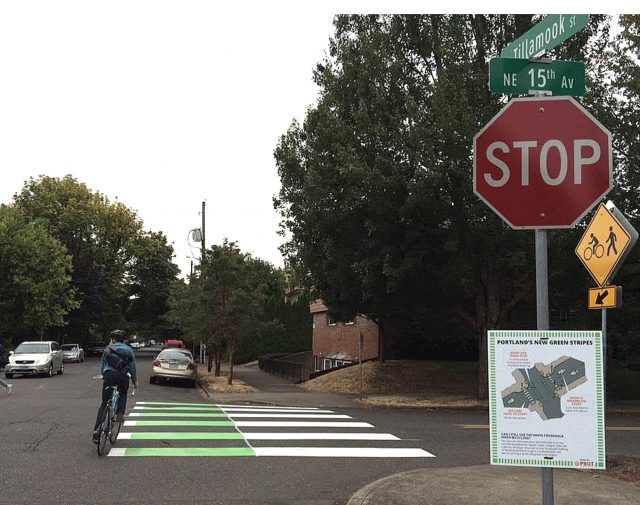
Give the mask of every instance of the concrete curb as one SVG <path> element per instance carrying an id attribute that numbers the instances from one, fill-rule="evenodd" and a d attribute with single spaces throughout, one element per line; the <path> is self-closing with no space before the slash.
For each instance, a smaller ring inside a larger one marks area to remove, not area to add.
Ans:
<path id="1" fill-rule="evenodd" d="M 202 382 L 201 382 L 198 378 L 197 383 L 199 387 L 204 393 L 207 397 L 207 399 L 211 399 L 212 398 L 212 394 Z"/>
<path id="2" fill-rule="evenodd" d="M 539 468 L 478 465 L 466 467 L 445 467 L 425 468 L 399 473 L 383 478 L 360 489 L 352 496 L 346 505 L 441 505 L 445 504 L 468 505 L 485 505 L 489 503 L 517 503 L 521 505 L 538 505 L 541 501 L 541 476 Z M 601 505 L 605 503 L 615 503 L 621 505 L 634 505 L 640 502 L 640 488 L 632 484 L 602 475 L 574 470 L 554 469 L 554 492 L 557 502 L 566 505 Z"/>

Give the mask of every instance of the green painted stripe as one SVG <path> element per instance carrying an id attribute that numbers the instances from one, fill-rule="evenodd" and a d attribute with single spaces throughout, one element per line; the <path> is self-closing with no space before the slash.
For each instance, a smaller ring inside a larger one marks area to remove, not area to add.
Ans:
<path id="1" fill-rule="evenodd" d="M 128 439 L 135 440 L 154 440 L 158 439 L 171 440 L 201 440 L 205 439 L 224 440 L 234 440 L 236 439 L 245 440 L 241 433 L 235 432 L 137 432 L 131 433 Z"/>
<path id="2" fill-rule="evenodd" d="M 189 411 L 209 411 L 222 412 L 222 409 L 218 407 L 192 406 L 148 406 L 143 405 L 133 410 L 142 411 L 146 410 L 155 411 L 178 411 L 182 410 Z"/>
<path id="3" fill-rule="evenodd" d="M 214 412 L 212 413 L 204 413 L 182 412 L 169 412 L 165 413 L 151 412 L 137 411 L 132 413 L 136 415 L 129 414 L 127 417 L 133 420 L 142 417 L 217 417 L 228 418 L 227 414 Z"/>
<path id="4" fill-rule="evenodd" d="M 237 448 L 128 448 L 124 449 L 124 456 L 130 456 L 179 457 L 195 457 L 199 456 L 208 457 L 252 456 L 256 456 L 254 452 L 250 447 L 239 447 Z"/>
<path id="5" fill-rule="evenodd" d="M 171 402 L 136 402 L 136 405 L 144 406 L 147 405 L 167 405 L 186 406 L 190 406 L 211 407 L 218 407 L 214 404 L 200 403 L 193 403 Z"/>
<path id="6" fill-rule="evenodd" d="M 199 420 L 195 421 L 183 420 L 175 421 L 171 420 L 161 421 L 139 421 L 135 421 L 135 426 L 218 426 L 233 427 L 236 425 L 230 421 L 201 421 Z"/>

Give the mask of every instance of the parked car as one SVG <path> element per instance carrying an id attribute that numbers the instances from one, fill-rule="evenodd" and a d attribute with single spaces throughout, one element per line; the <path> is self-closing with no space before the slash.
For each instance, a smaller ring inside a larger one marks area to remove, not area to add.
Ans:
<path id="1" fill-rule="evenodd" d="M 175 348 L 179 348 L 183 349 L 186 347 L 183 341 L 178 339 L 167 339 L 163 345 L 163 349 Z"/>
<path id="2" fill-rule="evenodd" d="M 197 370 L 197 366 L 190 351 L 178 348 L 169 348 L 161 351 L 153 362 L 153 367 L 150 376 L 150 383 L 155 384 L 158 379 L 169 380 L 187 380 L 192 387 L 196 386 Z"/>
<path id="3" fill-rule="evenodd" d="M 17 374 L 27 375 L 44 374 L 51 376 L 55 373 L 62 374 L 64 371 L 64 366 L 63 353 L 58 343 L 54 341 L 27 341 L 21 343 L 14 351 L 10 353 L 9 362 L 5 367 L 5 377 L 10 378 Z"/>
<path id="4" fill-rule="evenodd" d="M 133 349 L 139 349 L 141 347 L 139 342 L 135 341 L 130 343 L 130 347 Z"/>
<path id="5" fill-rule="evenodd" d="M 104 350 L 104 348 L 109 344 L 99 343 L 93 343 L 88 345 L 87 350 L 87 355 L 96 356 L 101 356 Z"/>
<path id="6" fill-rule="evenodd" d="M 80 362 L 84 361 L 84 351 L 79 344 L 64 344 L 61 346 L 63 354 L 63 359 L 66 361 L 71 361 Z"/>

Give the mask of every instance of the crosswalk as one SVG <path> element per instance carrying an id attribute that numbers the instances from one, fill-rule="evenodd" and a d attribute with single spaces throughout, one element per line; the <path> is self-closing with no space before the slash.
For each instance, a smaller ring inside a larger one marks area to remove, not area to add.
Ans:
<path id="1" fill-rule="evenodd" d="M 139 401 L 127 416 L 115 446 L 109 452 L 110 457 L 300 457 L 323 458 L 427 458 L 436 456 L 419 447 L 406 447 L 412 443 L 404 441 L 392 434 L 379 432 L 371 423 L 354 420 L 351 416 L 320 408 L 166 402 L 151 402 Z"/>

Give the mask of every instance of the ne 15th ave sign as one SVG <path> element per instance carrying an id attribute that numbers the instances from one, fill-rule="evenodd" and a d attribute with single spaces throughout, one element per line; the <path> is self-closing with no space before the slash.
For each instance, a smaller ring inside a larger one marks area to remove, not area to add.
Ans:
<path id="1" fill-rule="evenodd" d="M 563 61 L 541 62 L 533 62 L 527 59 L 493 58 L 489 63 L 489 88 L 492 93 L 526 94 L 532 91 L 549 91 L 554 95 L 583 96 L 585 91 L 585 65 L 581 62 Z"/>
<path id="2" fill-rule="evenodd" d="M 499 55 L 503 58 L 520 58 L 525 59 L 537 56 L 558 45 L 585 27 L 589 19 L 589 14 L 550 14 L 524 34 L 506 47 Z"/>

